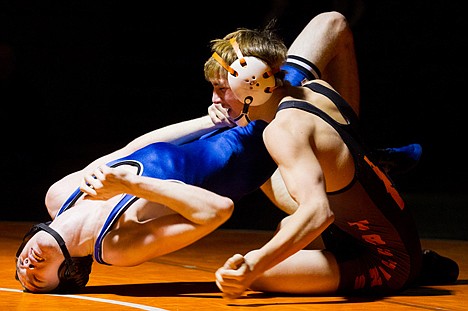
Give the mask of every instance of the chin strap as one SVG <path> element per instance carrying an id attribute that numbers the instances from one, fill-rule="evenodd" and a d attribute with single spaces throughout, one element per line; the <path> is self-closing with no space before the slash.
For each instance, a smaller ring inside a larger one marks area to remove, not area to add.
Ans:
<path id="1" fill-rule="evenodd" d="M 242 111 L 234 120 L 235 122 L 239 121 L 244 116 L 247 122 L 248 123 L 252 122 L 251 121 L 248 114 L 249 114 L 250 103 L 252 102 L 252 97 L 249 96 L 245 98 L 243 107 Z"/>
<path id="2" fill-rule="evenodd" d="M 71 257 L 67 248 L 65 242 L 58 232 L 51 228 L 45 223 L 40 223 L 36 225 L 39 229 L 40 229 L 47 232 L 48 233 L 56 240 L 64 256 L 67 261 L 71 260 Z"/>

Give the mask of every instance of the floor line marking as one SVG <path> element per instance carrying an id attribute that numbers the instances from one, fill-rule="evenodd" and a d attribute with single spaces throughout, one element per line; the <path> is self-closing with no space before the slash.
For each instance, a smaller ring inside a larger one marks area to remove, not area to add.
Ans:
<path id="1" fill-rule="evenodd" d="M 138 309 L 152 311 L 167 311 L 169 310 L 139 304 L 114 300 L 101 298 L 84 296 L 76 295 L 69 295 L 49 294 L 42 294 L 40 295 L 45 295 L 61 297 L 65 297 L 69 298 L 87 300 L 100 302 L 119 305 L 136 308 Z M 4 291 L 13 292 L 23 293 L 25 291 L 16 289 L 2 288 L 0 286 L 0 291 Z"/>

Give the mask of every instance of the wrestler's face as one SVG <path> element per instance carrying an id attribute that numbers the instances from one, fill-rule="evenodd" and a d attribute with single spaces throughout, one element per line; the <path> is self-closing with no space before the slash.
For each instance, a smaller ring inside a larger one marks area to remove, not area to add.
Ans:
<path id="1" fill-rule="evenodd" d="M 237 99 L 229 86 L 228 81 L 224 79 L 219 79 L 211 81 L 213 87 L 212 102 L 215 104 L 221 104 L 223 108 L 227 110 L 229 117 L 232 121 L 237 123 L 234 118 L 238 117 L 241 113 L 243 108 L 243 103 Z"/>
<path id="2" fill-rule="evenodd" d="M 59 285 L 58 270 L 64 258 L 59 249 L 57 249 L 57 243 L 51 235 L 43 231 L 39 231 L 26 243 L 21 252 L 17 257 L 16 266 L 17 278 L 22 285 L 27 291 L 34 292 L 47 292 L 51 291 Z"/>

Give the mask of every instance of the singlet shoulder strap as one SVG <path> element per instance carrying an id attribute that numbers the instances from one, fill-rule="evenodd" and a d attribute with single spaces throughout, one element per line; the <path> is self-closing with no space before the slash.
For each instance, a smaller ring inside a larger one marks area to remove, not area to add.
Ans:
<path id="1" fill-rule="evenodd" d="M 316 82 L 312 82 L 303 86 L 308 88 L 315 92 L 323 95 L 330 99 L 336 106 L 346 121 L 346 124 L 342 124 L 336 121 L 323 111 L 315 106 L 305 101 L 293 100 L 282 102 L 279 106 L 277 110 L 278 111 L 289 108 L 295 108 L 310 112 L 318 116 L 331 125 L 341 134 L 344 130 L 353 136 L 359 141 L 362 142 L 362 138 L 360 136 L 360 124 L 358 117 L 350 105 L 337 93 L 333 90 Z"/>
<path id="2" fill-rule="evenodd" d="M 57 216 L 61 215 L 64 211 L 72 207 L 73 207 L 76 202 L 83 194 L 83 192 L 81 192 L 80 188 L 77 188 L 68 198 L 63 204 L 57 213 L 56 217 Z M 136 161 L 126 160 L 122 160 L 118 159 L 107 163 L 108 166 L 113 167 L 117 167 L 123 165 L 130 165 L 136 167 L 137 167 L 137 173 L 135 174 L 140 175 L 142 172 L 142 165 Z"/>
<path id="3" fill-rule="evenodd" d="M 304 85 L 309 89 L 315 92 L 319 93 L 329 98 L 337 107 L 342 114 L 347 120 L 349 124 L 359 124 L 359 119 L 357 115 L 350 105 L 335 91 L 321 84 L 314 82 Z"/>
<path id="4" fill-rule="evenodd" d="M 125 194 L 119 202 L 115 205 L 110 213 L 107 218 L 97 238 L 95 243 L 94 256 L 95 260 L 99 263 L 108 265 L 102 258 L 102 242 L 105 236 L 113 225 L 120 217 L 133 203 L 139 199 L 139 198 L 132 195 Z M 124 160 L 118 159 L 107 163 L 108 166 L 113 167 L 117 167 L 123 165 L 129 165 L 133 166 L 137 168 L 136 175 L 141 175 L 144 169 L 142 164 L 140 162 L 132 160 Z M 72 194 L 65 202 L 60 209 L 56 217 L 60 215 L 69 208 L 73 207 L 76 202 L 83 194 L 78 187 Z"/>

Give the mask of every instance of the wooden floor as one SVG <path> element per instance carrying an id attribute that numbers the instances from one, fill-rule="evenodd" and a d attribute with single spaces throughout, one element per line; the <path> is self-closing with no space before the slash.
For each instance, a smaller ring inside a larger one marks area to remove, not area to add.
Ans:
<path id="1" fill-rule="evenodd" d="M 78 295 L 66 295 L 34 294 L 22 292 L 21 287 L 14 277 L 14 256 L 22 237 L 32 224 L 30 223 L 0 222 L 0 277 L 2 281 L 0 288 L 0 310 L 169 310 L 335 310 L 460 310 L 468 310 L 468 241 L 438 240 L 423 240 L 423 246 L 434 250 L 457 261 L 460 266 L 460 276 L 456 284 L 445 286 L 420 287 L 405 291 L 401 295 L 377 299 L 367 298 L 346 299 L 342 297 L 321 297 L 270 295 L 257 292 L 249 292 L 241 298 L 229 303 L 223 299 L 214 282 L 214 272 L 228 257 L 236 252 L 245 252 L 262 244 L 270 238 L 272 232 L 262 231 L 219 230 L 187 248 L 136 267 L 122 268 L 105 266 L 94 263 L 89 283 L 84 292 Z"/>

